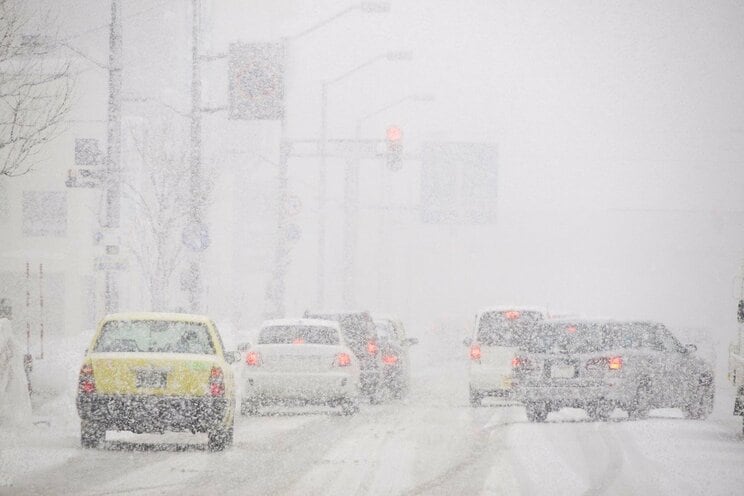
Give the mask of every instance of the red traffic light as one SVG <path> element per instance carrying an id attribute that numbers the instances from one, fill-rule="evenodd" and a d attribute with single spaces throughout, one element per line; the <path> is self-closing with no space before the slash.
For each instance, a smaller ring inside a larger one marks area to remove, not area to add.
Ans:
<path id="1" fill-rule="evenodd" d="M 402 130 L 397 126 L 389 126 L 386 131 L 386 136 L 387 140 L 392 141 L 397 141 L 401 139 L 402 137 Z"/>

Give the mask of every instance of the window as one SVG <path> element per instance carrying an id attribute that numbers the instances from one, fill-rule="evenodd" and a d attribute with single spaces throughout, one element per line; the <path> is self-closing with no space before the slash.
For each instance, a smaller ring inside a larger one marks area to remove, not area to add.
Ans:
<path id="1" fill-rule="evenodd" d="M 215 354 L 215 350 L 207 327 L 201 323 L 173 321 L 145 320 L 134 320 L 124 321 L 117 320 L 107 322 L 103 328 L 94 350 L 98 352 L 155 352 L 205 354 Z"/>
<path id="2" fill-rule="evenodd" d="M 258 342 L 260 344 L 312 344 L 335 345 L 339 345 L 339 338 L 338 331 L 332 327 L 312 326 L 274 326 L 265 328 L 261 330 Z"/>

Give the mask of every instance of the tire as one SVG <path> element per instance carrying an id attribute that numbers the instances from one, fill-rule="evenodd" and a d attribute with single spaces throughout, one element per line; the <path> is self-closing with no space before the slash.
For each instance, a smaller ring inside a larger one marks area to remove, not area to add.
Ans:
<path id="1" fill-rule="evenodd" d="M 469 402 L 471 407 L 481 407 L 482 405 L 483 394 L 475 389 L 470 385 L 469 396 Z"/>
<path id="2" fill-rule="evenodd" d="M 212 430 L 208 431 L 208 450 L 212 452 L 222 451 L 233 443 L 233 435 L 234 431 L 232 424 L 227 428 L 220 426 Z"/>
<path id="3" fill-rule="evenodd" d="M 631 404 L 627 406 L 628 418 L 636 420 L 647 418 L 651 407 L 651 402 L 650 389 L 648 385 L 644 383 L 639 386 Z"/>
<path id="4" fill-rule="evenodd" d="M 586 406 L 585 409 L 588 415 L 592 420 L 597 421 L 607 421 L 611 414 L 613 409 L 612 405 L 604 401 L 600 401 L 593 403 Z"/>
<path id="5" fill-rule="evenodd" d="M 685 407 L 685 414 L 687 418 L 698 420 L 704 420 L 712 413 L 714 400 L 714 390 L 712 385 L 706 385 L 702 386 L 698 386 L 695 396 L 692 402 Z"/>
<path id="6" fill-rule="evenodd" d="M 342 411 L 343 415 L 348 416 L 354 415 L 359 412 L 359 402 L 355 399 L 345 398 L 347 399 L 342 400 L 340 404 Z"/>
<path id="7" fill-rule="evenodd" d="M 105 438 L 105 427 L 93 421 L 87 420 L 81 420 L 81 446 L 86 449 L 97 448 L 102 444 Z"/>
<path id="8" fill-rule="evenodd" d="M 542 423 L 546 421 L 549 412 L 547 406 L 541 403 L 526 403 L 525 405 L 526 413 L 527 417 L 530 422 L 537 422 Z"/>
<path id="9" fill-rule="evenodd" d="M 241 404 L 240 411 L 241 415 L 246 416 L 254 416 L 258 415 L 259 411 L 259 406 L 257 402 L 242 401 Z"/>

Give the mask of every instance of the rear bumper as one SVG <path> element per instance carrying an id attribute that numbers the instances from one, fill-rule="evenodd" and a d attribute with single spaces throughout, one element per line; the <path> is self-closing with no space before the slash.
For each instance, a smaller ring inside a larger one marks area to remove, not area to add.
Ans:
<path id="1" fill-rule="evenodd" d="M 355 397 L 358 393 L 358 385 L 353 374 L 339 372 L 331 373 L 299 373 L 295 374 L 287 373 L 257 373 L 245 377 L 243 385 L 243 399 L 264 401 L 269 400 L 287 400 L 296 399 L 311 402 L 323 403 L 343 398 Z"/>
<path id="2" fill-rule="evenodd" d="M 139 433 L 146 432 L 160 432 L 165 430 L 203 432 L 223 423 L 228 418 L 230 401 L 226 398 L 198 397 L 168 397 L 144 395 L 123 396 L 119 395 L 97 395 L 79 395 L 77 399 L 77 407 L 80 418 L 97 422 L 109 429 L 130 431 Z"/>
<path id="3" fill-rule="evenodd" d="M 537 402 L 550 404 L 554 407 L 582 407 L 588 404 L 600 401 L 608 402 L 620 407 L 626 407 L 632 403 L 635 391 L 631 388 L 627 388 L 621 383 L 609 383 L 603 384 L 587 383 L 572 385 L 559 385 L 555 384 L 545 385 L 516 385 L 514 391 L 514 396 L 524 402 Z"/>
<path id="4" fill-rule="evenodd" d="M 507 397 L 513 396 L 513 378 L 511 369 L 505 370 L 501 368 L 488 368 L 481 366 L 472 365 L 470 371 L 470 387 L 481 395 Z"/>

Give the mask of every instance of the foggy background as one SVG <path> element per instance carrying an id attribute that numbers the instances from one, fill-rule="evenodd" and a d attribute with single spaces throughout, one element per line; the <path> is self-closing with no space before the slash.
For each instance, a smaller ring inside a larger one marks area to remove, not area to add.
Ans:
<path id="1" fill-rule="evenodd" d="M 686 328 L 706 328 L 718 343 L 733 339 L 744 242 L 744 6 L 737 1 L 574 2 L 394 1 L 389 14 L 349 13 L 288 45 L 285 96 L 289 139 L 318 139 L 321 83 L 388 51 L 411 51 L 412 61 L 379 61 L 328 87 L 328 139 L 353 138 L 358 123 L 362 139 L 383 139 L 388 125 L 402 128 L 405 157 L 402 171 L 388 172 L 379 159 L 360 162 L 359 231 L 355 285 L 356 307 L 398 315 L 423 329 L 442 318 L 461 320 L 465 326 L 480 306 L 514 303 L 548 306 L 549 311 L 607 317 L 651 318 Z M 207 212 L 212 243 L 205 253 L 205 312 L 242 330 L 259 324 L 265 309 L 265 288 L 273 257 L 274 198 L 279 126 L 277 122 L 228 120 L 224 111 L 202 117 L 203 164 L 216 192 Z M 191 70 L 190 1 L 124 1 L 123 166 L 138 179 L 131 139 L 144 128 L 187 129 Z M 421 143 L 427 141 L 488 142 L 498 148 L 495 224 L 427 224 L 421 222 Z M 202 54 L 225 54 L 231 42 L 273 42 L 296 34 L 356 3 L 340 1 L 203 1 Z M 316 306 L 318 159 L 292 158 L 289 165 L 289 192 L 301 200 L 301 209 L 292 220 L 301 234 L 291 245 L 285 312 L 291 316 Z M 10 192 L 33 189 L 41 177 L 62 187 L 73 136 L 105 135 L 107 74 L 88 60 L 71 53 L 79 80 L 71 130 L 36 172 L 3 185 Z M 62 36 L 89 57 L 105 64 L 108 54 L 109 4 L 91 0 L 35 1 L 59 19 Z M 342 307 L 343 159 L 328 158 L 326 308 Z M 35 244 L 73 261 L 80 246 L 89 244 L 90 213 L 99 201 L 94 193 L 68 192 L 69 213 L 67 241 L 36 239 Z M 202 63 L 204 107 L 227 105 L 227 59 Z M 133 265 L 122 289 L 122 309 L 139 309 L 149 305 Z M 407 100 L 368 119 L 362 117 L 402 98 Z M 86 314 L 69 302 L 67 314 Z M 88 315 L 100 316 L 100 298 Z"/>

